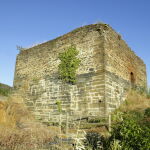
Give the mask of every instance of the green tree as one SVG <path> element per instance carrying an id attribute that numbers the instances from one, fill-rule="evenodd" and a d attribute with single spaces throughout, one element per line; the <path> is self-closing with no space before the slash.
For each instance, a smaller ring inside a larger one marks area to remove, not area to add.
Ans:
<path id="1" fill-rule="evenodd" d="M 60 80 L 61 78 L 64 82 L 74 84 L 76 83 L 76 72 L 80 64 L 80 60 L 81 59 L 77 58 L 78 52 L 74 46 L 69 47 L 66 51 L 65 49 L 65 52 L 59 54 L 59 58 L 61 61 L 61 63 L 59 65 L 59 70 L 58 70 L 59 72 Z"/>

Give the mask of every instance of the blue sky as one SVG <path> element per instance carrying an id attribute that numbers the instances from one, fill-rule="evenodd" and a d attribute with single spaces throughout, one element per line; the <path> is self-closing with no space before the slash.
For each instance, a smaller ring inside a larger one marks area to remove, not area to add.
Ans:
<path id="1" fill-rule="evenodd" d="M 16 55 L 18 54 L 18 50 L 16 49 L 16 45 L 19 45 L 23 47 L 27 47 L 37 43 L 40 43 L 45 41 L 50 40 L 64 34 L 76 28 L 81 26 L 98 22 L 104 22 L 108 24 L 113 27 L 116 31 L 120 33 L 131 49 L 135 51 L 137 55 L 141 57 L 145 62 L 147 66 L 148 77 L 148 81 L 150 85 L 150 0 L 0 0 L 0 82 L 5 84 L 12 85 L 13 83 Z"/>

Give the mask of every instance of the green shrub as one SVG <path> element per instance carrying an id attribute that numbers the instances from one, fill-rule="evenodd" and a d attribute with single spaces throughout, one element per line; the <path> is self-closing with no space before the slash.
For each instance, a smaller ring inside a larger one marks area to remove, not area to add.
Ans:
<path id="1" fill-rule="evenodd" d="M 91 118 L 93 119 L 89 119 L 88 122 L 91 123 L 100 123 L 101 121 L 101 119 L 99 118 Z"/>
<path id="2" fill-rule="evenodd" d="M 146 95 L 147 93 L 147 98 L 150 99 L 150 87 L 149 89 L 148 87 L 147 91 Z"/>
<path id="3" fill-rule="evenodd" d="M 58 111 L 60 114 L 62 111 L 62 105 L 61 107 L 62 101 L 61 100 L 57 100 L 56 103 Z"/>
<path id="4" fill-rule="evenodd" d="M 128 150 L 149 150 L 150 148 L 150 128 L 142 124 L 140 124 L 140 115 L 135 113 L 130 113 L 128 114 L 123 116 L 123 121 L 115 125 L 113 129 L 112 134 L 109 140 L 109 145 L 111 145 L 112 141 L 117 140 L 121 141 L 120 142 L 119 144 L 121 145 L 122 149 L 123 150 L 127 149 Z M 141 119 L 143 119 L 142 117 Z"/>
<path id="5" fill-rule="evenodd" d="M 76 72 L 80 64 L 80 60 L 77 58 L 78 52 L 74 46 L 69 47 L 65 52 L 59 54 L 59 58 L 61 61 L 61 63 L 59 65 L 59 70 L 58 70 L 60 78 L 61 79 L 65 82 L 68 83 L 75 84 L 76 82 Z"/>
<path id="6" fill-rule="evenodd" d="M 9 95 L 10 91 L 9 89 L 1 88 L 0 89 L 0 95 L 7 96 Z"/>
<path id="7" fill-rule="evenodd" d="M 122 142 L 118 140 L 115 140 L 110 143 L 110 148 L 108 149 L 113 150 L 122 150 L 122 147 L 120 143 Z"/>
<path id="8" fill-rule="evenodd" d="M 144 116 L 146 117 L 150 117 L 150 107 L 146 109 L 145 110 Z"/>
<path id="9" fill-rule="evenodd" d="M 143 94 L 147 92 L 147 91 L 146 87 L 138 87 L 136 90 L 140 93 L 138 94 Z"/>
<path id="10" fill-rule="evenodd" d="M 94 132 L 91 131 L 89 132 L 87 132 L 86 136 L 86 140 L 84 141 L 86 149 L 87 148 L 91 148 L 93 150 L 99 150 L 103 149 L 103 146 L 105 141 L 103 135 L 102 137 L 99 133 L 92 131 Z"/>

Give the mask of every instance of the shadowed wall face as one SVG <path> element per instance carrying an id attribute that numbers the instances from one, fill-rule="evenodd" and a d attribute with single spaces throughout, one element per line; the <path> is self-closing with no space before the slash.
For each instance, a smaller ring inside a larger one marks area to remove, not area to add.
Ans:
<path id="1" fill-rule="evenodd" d="M 108 25 L 102 24 L 98 24 L 94 25 L 91 25 L 79 28 L 65 35 L 53 40 L 36 46 L 26 50 L 21 51 L 17 58 L 14 85 L 17 91 L 23 91 L 25 102 L 31 111 L 33 111 L 38 119 L 42 119 L 46 121 L 58 121 L 58 116 L 59 114 L 56 102 L 57 100 L 61 101 L 62 112 L 64 121 L 67 111 L 73 119 L 81 117 L 92 116 L 103 116 L 117 107 L 118 107 L 125 97 L 126 90 L 131 84 L 131 72 L 134 74 L 135 84 L 141 86 L 146 83 L 146 71 L 145 66 L 141 59 L 136 56 L 127 46 L 124 41 L 118 38 L 118 34 L 113 31 Z M 81 64 L 77 72 L 77 84 L 75 85 L 64 84 L 58 77 L 58 66 L 60 62 L 58 55 L 73 44 L 79 52 L 78 56 L 81 60 Z"/>
<path id="2" fill-rule="evenodd" d="M 110 112 L 120 105 L 120 104 L 125 100 L 127 91 L 130 87 L 136 87 L 134 86 L 143 87 L 147 87 L 146 67 L 144 63 L 128 46 L 121 38 L 121 36 L 117 34 L 114 30 L 109 29 L 105 32 L 105 38 L 104 47 L 105 59 L 104 57 L 105 63 L 105 91 L 105 98 L 107 102 L 107 103 L 108 112 Z"/>

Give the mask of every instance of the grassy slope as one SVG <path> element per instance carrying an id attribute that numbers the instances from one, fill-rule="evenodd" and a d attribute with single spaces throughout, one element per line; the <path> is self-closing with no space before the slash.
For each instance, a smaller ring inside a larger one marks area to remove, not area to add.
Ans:
<path id="1" fill-rule="evenodd" d="M 9 96 L 6 101 L 0 101 L 0 150 L 13 149 L 18 150 L 22 149 L 23 150 L 36 150 L 46 144 L 53 140 L 53 139 L 57 134 L 58 131 L 50 128 L 36 121 L 35 120 L 33 115 L 27 109 L 23 102 L 23 101 L 22 97 L 9 95 Z"/>
<path id="2" fill-rule="evenodd" d="M 0 83 L 0 95 L 3 96 L 8 96 L 8 95 L 12 89 L 13 88 L 9 86 L 4 84 Z"/>
<path id="3" fill-rule="evenodd" d="M 137 91 L 132 90 L 130 91 L 129 92 L 125 102 L 120 106 L 119 110 L 123 112 L 127 112 L 134 111 L 141 112 L 145 110 L 146 108 L 150 107 L 150 100 L 147 96 L 147 95 L 143 93 L 143 94 L 137 92 Z"/>

